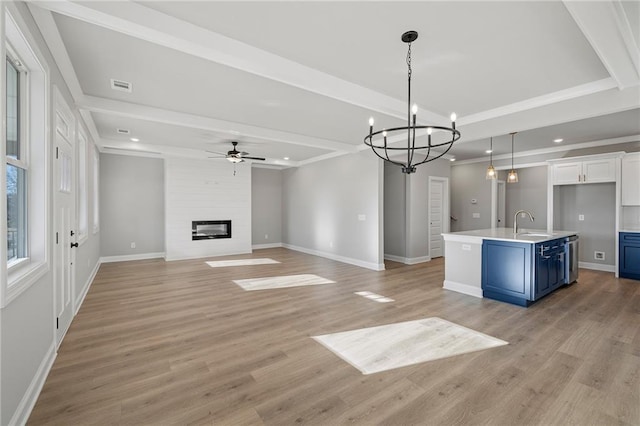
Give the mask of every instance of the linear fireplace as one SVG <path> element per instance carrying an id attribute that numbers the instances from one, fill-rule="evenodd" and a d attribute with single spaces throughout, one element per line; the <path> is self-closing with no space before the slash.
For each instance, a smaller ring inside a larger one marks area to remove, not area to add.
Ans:
<path id="1" fill-rule="evenodd" d="M 213 220 L 209 221 L 192 221 L 192 240 L 227 238 L 231 238 L 231 220 Z"/>

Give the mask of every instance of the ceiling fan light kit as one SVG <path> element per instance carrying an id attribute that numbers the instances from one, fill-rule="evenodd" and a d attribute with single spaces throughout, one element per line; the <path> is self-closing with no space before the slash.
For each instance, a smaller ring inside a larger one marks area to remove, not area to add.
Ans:
<path id="1" fill-rule="evenodd" d="M 412 74 L 411 61 L 411 45 L 418 37 L 418 33 L 414 31 L 407 31 L 402 35 L 401 40 L 408 45 L 407 59 L 408 73 L 407 125 L 407 126 L 378 130 L 374 132 L 374 120 L 372 116 L 369 120 L 369 134 L 364 138 L 364 142 L 380 159 L 401 167 L 403 173 L 409 174 L 416 172 L 416 166 L 441 158 L 450 150 L 454 142 L 460 139 L 460 132 L 455 128 L 456 114 L 451 114 L 451 127 L 431 125 L 416 125 L 418 104 L 411 105 L 411 78 Z M 406 132 L 407 138 L 406 146 L 390 146 L 387 137 L 395 134 L 400 135 Z M 432 130 L 439 130 L 450 134 L 450 140 L 439 143 L 432 143 Z M 428 140 L 426 145 L 420 142 L 416 146 L 416 130 L 426 130 Z M 392 153 L 406 154 L 406 162 L 389 158 Z M 414 155 L 417 151 L 426 157 L 422 160 L 418 159 L 414 163 Z M 431 150 L 438 147 L 440 152 Z"/>

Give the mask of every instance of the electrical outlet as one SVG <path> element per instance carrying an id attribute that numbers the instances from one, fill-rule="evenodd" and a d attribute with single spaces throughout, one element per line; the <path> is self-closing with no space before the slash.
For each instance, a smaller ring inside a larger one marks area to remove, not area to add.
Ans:
<path id="1" fill-rule="evenodd" d="M 130 247 L 132 248 L 130 249 L 134 249 L 136 248 L 136 244 L 135 242 L 131 242 Z"/>
<path id="2" fill-rule="evenodd" d="M 366 215 L 362 214 L 359 214 L 358 216 L 358 220 L 361 221 L 365 221 L 366 219 Z"/>
<path id="3" fill-rule="evenodd" d="M 268 234 L 264 234 L 266 235 L 264 237 L 266 241 L 268 238 Z"/>
<path id="4" fill-rule="evenodd" d="M 594 258 L 595 260 L 599 260 L 604 261 L 605 259 L 605 252 L 597 251 L 595 251 L 594 254 Z"/>
<path id="5" fill-rule="evenodd" d="M 472 216 L 474 218 L 480 218 L 480 213 L 473 213 Z"/>
<path id="6" fill-rule="evenodd" d="M 580 221 L 584 221 L 585 220 L 585 216 L 582 214 L 581 213 L 578 217 L 579 222 Z"/>
<path id="7" fill-rule="evenodd" d="M 330 241 L 329 243 L 329 247 L 332 248 L 333 248 L 333 241 Z"/>

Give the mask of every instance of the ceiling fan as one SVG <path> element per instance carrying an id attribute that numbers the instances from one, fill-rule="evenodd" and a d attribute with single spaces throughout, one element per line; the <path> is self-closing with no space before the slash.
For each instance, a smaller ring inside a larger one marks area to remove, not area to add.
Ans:
<path id="1" fill-rule="evenodd" d="M 224 158 L 233 163 L 237 163 L 242 162 L 246 159 L 264 161 L 266 158 L 249 156 L 249 152 L 239 151 L 237 149 L 238 141 L 231 141 L 233 148 L 225 154 L 211 151 L 206 151 L 206 152 L 219 155 L 216 157 L 208 157 L 211 158 Z"/>

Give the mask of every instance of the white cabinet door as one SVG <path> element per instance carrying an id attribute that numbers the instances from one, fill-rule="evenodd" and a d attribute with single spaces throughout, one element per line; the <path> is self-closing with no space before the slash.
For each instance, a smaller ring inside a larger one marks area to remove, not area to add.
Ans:
<path id="1" fill-rule="evenodd" d="M 583 180 L 581 179 L 582 173 L 582 162 L 576 162 L 574 163 L 567 163 L 557 164 L 553 165 L 553 185 L 574 184 L 579 183 Z"/>
<path id="2" fill-rule="evenodd" d="M 584 183 L 615 182 L 616 178 L 616 160 L 612 158 L 610 159 L 605 159 L 584 161 L 582 167 L 583 174 L 582 179 L 583 184 Z"/>
<path id="3" fill-rule="evenodd" d="M 636 153 L 632 154 L 627 154 L 622 160 L 622 168 L 621 172 L 622 176 L 621 183 L 621 191 L 622 205 L 629 206 L 640 206 L 640 153 Z"/>

